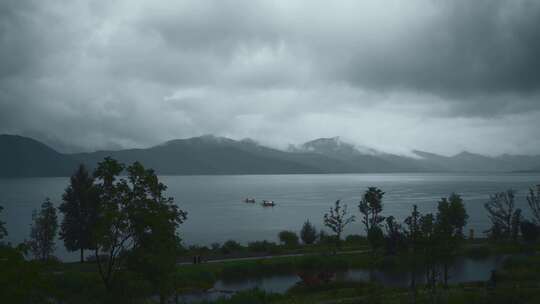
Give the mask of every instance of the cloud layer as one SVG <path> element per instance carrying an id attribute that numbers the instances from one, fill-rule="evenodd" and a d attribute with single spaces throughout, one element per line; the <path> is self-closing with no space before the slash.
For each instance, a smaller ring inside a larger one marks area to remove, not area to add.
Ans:
<path id="1" fill-rule="evenodd" d="M 21 134 L 35 137 L 66 151 L 154 145 L 168 139 L 210 133 L 237 138 L 250 137 L 277 147 L 318 137 L 339 135 L 355 143 L 394 152 L 420 148 L 450 155 L 464 149 L 488 154 L 511 153 L 540 153 L 540 56 L 540 3 L 536 1 L 438 1 L 434 0 L 402 1 L 165 1 L 116 1 L 106 2 L 5 0 L 0 5 L 0 132 Z"/>

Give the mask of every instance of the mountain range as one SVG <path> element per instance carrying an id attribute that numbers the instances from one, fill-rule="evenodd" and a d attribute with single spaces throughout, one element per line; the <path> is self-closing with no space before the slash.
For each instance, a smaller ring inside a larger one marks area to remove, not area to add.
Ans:
<path id="1" fill-rule="evenodd" d="M 493 157 L 466 152 L 462 152 L 453 156 L 445 156 L 422 151 L 412 151 L 412 157 L 381 152 L 370 148 L 360 147 L 344 142 L 338 137 L 316 139 L 297 146 L 291 146 L 285 151 L 263 146 L 252 140 L 237 140 L 209 135 L 184 139 L 171 140 L 159 145 L 147 148 L 67 154 L 56 151 L 52 148 L 34 139 L 15 135 L 0 135 L 0 177 L 34 177 L 69 176 L 78 164 L 82 163 L 92 169 L 105 157 L 110 156 L 124 163 L 141 162 L 148 168 L 152 168 L 159 174 L 170 175 L 221 174 L 289 174 L 312 173 L 379 173 L 402 172 L 489 172 L 540 171 L 540 156 L 518 155 L 504 155 Z"/>

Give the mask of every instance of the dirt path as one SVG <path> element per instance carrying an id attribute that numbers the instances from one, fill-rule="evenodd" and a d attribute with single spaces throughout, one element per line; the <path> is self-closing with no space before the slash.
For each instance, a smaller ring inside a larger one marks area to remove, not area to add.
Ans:
<path id="1" fill-rule="evenodd" d="M 271 255 L 259 256 L 245 257 L 231 258 L 215 259 L 203 261 L 202 263 L 218 263 L 222 262 L 241 261 L 259 260 L 266 259 L 278 258 L 289 257 L 298 257 L 311 255 L 315 255 L 322 254 L 319 252 L 313 252 L 308 253 L 287 254 L 277 255 Z M 359 254 L 366 253 L 369 251 L 365 249 L 361 250 L 354 250 L 337 252 L 336 255 L 355 254 Z M 192 265 L 192 262 L 180 262 L 176 265 Z"/>

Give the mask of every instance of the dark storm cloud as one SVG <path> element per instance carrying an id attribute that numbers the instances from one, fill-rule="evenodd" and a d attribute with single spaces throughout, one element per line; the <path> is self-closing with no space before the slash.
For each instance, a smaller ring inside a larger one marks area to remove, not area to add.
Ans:
<path id="1" fill-rule="evenodd" d="M 434 0 L 402 1 L 121 1 L 99 2 L 75 1 L 33 1 L 7 0 L 0 2 L 0 131 L 34 136 L 66 150 L 145 146 L 168 139 L 210 133 L 236 137 L 251 137 L 279 146 L 313 137 L 341 135 L 355 142 L 390 150 L 400 145 L 400 150 L 419 148 L 451 152 L 466 148 L 489 153 L 516 152 L 540 153 L 540 142 L 531 140 L 540 124 L 536 118 L 540 113 L 540 1 L 438 1 Z M 502 138 L 508 142 L 494 150 L 489 147 Z"/>

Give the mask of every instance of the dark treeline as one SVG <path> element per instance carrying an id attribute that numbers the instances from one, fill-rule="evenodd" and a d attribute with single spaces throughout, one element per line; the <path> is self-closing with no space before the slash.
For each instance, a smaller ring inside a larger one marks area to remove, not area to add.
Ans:
<path id="1" fill-rule="evenodd" d="M 145 169 L 141 164 L 136 162 L 128 167 L 110 158 L 105 158 L 90 175 L 82 165 L 77 169 L 63 195 L 63 200 L 58 209 L 64 215 L 60 228 L 59 235 L 68 251 L 80 251 L 81 263 L 84 262 L 84 250 L 93 250 L 92 260 L 97 264 L 100 278 L 106 290 L 115 298 L 124 300 L 138 294 L 130 290 L 133 286 L 126 285 L 126 275 L 145 283 L 160 296 L 161 302 L 173 291 L 172 281 L 181 244 L 178 228 L 186 218 L 186 213 L 177 207 L 173 199 L 162 195 L 166 188 L 152 170 Z M 39 210 L 34 212 L 30 240 L 14 248 L 4 244 L 2 249 L 5 255 L 8 250 L 11 259 L 17 259 L 19 264 L 25 264 L 23 257 L 31 253 L 34 259 L 44 263 L 50 260 L 55 248 L 54 240 L 58 232 L 57 210 L 47 198 Z M 40 276 L 31 277 L 31 272 L 25 278 L 37 293 L 27 291 L 21 293 L 16 279 L 19 274 L 7 279 L 9 282 L 2 284 L 2 295 L 13 301 L 8 302 L 34 303 L 33 298 L 42 296 L 46 298 L 37 287 L 45 284 Z M 0 228 L 0 237 L 7 234 L 2 222 Z M 120 178 L 121 173 L 126 173 L 128 177 Z"/>
<path id="2" fill-rule="evenodd" d="M 49 199 L 45 199 L 39 210 L 34 211 L 30 239 L 16 246 L 1 241 L 9 234 L 4 222 L 0 221 L 0 294 L 11 303 L 44 303 L 51 299 L 63 303 L 62 294 L 54 292 L 55 284 L 68 284 L 67 273 L 55 274 L 45 271 L 50 263 L 54 263 L 55 239 L 58 235 L 67 250 L 80 253 L 80 263 L 96 265 L 99 281 L 106 294 L 104 301 L 117 302 L 131 302 L 140 297 L 158 294 L 161 304 L 177 292 L 179 281 L 177 263 L 181 255 L 212 251 L 226 255 L 241 251 L 272 253 L 279 250 L 326 245 L 335 254 L 342 249 L 343 244 L 360 243 L 368 245 L 369 267 L 372 273 L 381 259 L 390 256 L 403 256 L 411 275 L 410 294 L 414 303 L 418 293 L 417 273 L 424 273 L 425 286 L 434 302 L 440 287 L 448 289 L 449 269 L 453 260 L 461 254 L 463 245 L 467 238 L 464 232 L 469 217 L 461 196 L 454 193 L 438 200 L 436 212 L 422 214 L 414 204 L 408 216 L 401 223 L 393 216 L 382 216 L 385 191 L 371 186 L 362 194 L 355 212 L 337 200 L 322 217 L 322 225 L 330 231 L 330 235 L 307 220 L 303 224 L 298 234 L 293 231 L 283 231 L 278 234 L 280 244 L 264 241 L 251 242 L 246 247 L 232 240 L 219 244 L 212 244 L 211 249 L 199 246 L 183 248 L 179 232 L 180 225 L 186 220 L 187 214 L 177 206 L 173 198 L 164 196 L 166 185 L 160 182 L 155 173 L 137 162 L 128 166 L 106 157 L 91 173 L 82 165 L 74 172 L 57 209 Z M 535 242 L 540 236 L 540 186 L 530 190 L 526 198 L 533 218 L 526 220 L 515 204 L 515 193 L 511 190 L 491 195 L 485 205 L 492 226 L 485 232 L 490 240 L 515 242 L 520 241 Z M 343 233 L 346 227 L 357 223 L 363 227 L 365 236 L 351 235 L 344 238 Z M 302 280 L 315 282 L 314 277 L 302 273 Z M 58 224 L 58 212 L 64 216 Z M 320 267 L 318 277 L 327 278 L 322 273 Z M 314 273 L 312 264 L 309 273 Z M 85 252 L 91 253 L 85 259 Z M 322 265 L 320 260 L 315 264 Z"/>

